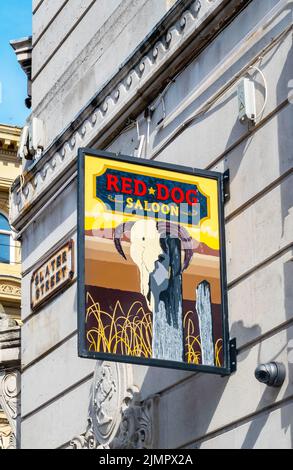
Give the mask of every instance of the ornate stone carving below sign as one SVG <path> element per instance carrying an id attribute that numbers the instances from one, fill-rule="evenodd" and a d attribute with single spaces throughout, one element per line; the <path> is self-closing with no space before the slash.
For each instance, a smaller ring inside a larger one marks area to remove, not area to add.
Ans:
<path id="1" fill-rule="evenodd" d="M 11 433 L 8 437 L 9 437 L 9 441 L 8 448 L 16 448 L 19 443 L 19 430 L 20 408 L 20 402 L 19 398 L 20 394 L 20 375 L 18 371 L 14 371 L 6 372 L 4 371 L 0 373 L 0 404 L 8 420 L 9 424 L 11 428 Z"/>
<path id="2" fill-rule="evenodd" d="M 122 369 L 120 372 L 118 365 L 115 363 L 104 362 L 96 368 L 94 377 L 91 401 L 89 412 L 89 416 L 91 420 L 94 434 L 100 442 L 106 442 L 111 438 L 117 422 L 119 411 L 121 396 L 121 386 L 125 380 L 124 374 L 126 370 Z"/>
<path id="3" fill-rule="evenodd" d="M 89 409 L 88 426 L 87 431 L 82 435 L 74 438 L 71 442 L 69 448 L 78 449 L 137 449 L 152 448 L 154 435 L 153 428 L 154 406 L 155 398 L 151 398 L 146 401 L 141 403 L 138 390 L 132 383 L 131 366 L 127 365 L 107 362 L 99 362 L 95 372 Z"/>
<path id="4" fill-rule="evenodd" d="M 136 393 L 133 397 L 128 400 L 126 399 L 122 410 L 121 423 L 117 435 L 109 447 L 113 449 L 147 449 L 153 447 L 154 435 L 154 406 L 156 398 L 155 396 L 141 403 L 138 398 L 140 396 Z"/>

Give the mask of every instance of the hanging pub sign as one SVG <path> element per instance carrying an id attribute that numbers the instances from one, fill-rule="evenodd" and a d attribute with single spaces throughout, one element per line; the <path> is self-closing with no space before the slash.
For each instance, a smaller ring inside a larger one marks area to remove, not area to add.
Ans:
<path id="1" fill-rule="evenodd" d="M 203 371 L 225 375 L 235 370 L 235 343 L 229 340 L 227 309 L 223 209 L 223 174 L 198 170 L 81 148 L 78 159 L 78 275 L 79 355 L 83 357 L 183 369 Z"/>

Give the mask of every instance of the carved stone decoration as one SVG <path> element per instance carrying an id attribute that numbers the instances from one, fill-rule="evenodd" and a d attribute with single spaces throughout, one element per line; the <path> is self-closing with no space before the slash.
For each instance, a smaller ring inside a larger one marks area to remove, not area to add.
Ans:
<path id="1" fill-rule="evenodd" d="M 5 428 L 0 425 L 0 449 L 8 450 L 12 449 L 16 449 L 16 441 L 15 436 L 9 427 L 8 431 L 6 425 Z"/>
<path id="2" fill-rule="evenodd" d="M 10 426 L 11 430 L 11 434 L 9 437 L 9 448 L 15 448 L 19 446 L 19 434 L 20 428 L 19 424 L 20 418 L 20 376 L 19 372 L 15 370 L 16 371 L 4 371 L 0 373 L 0 404 L 6 416 Z"/>
<path id="3" fill-rule="evenodd" d="M 139 393 L 134 393 L 131 398 L 126 399 L 122 410 L 121 423 L 117 434 L 110 446 L 111 449 L 148 449 L 153 447 L 154 435 L 154 410 L 155 396 L 141 403 L 139 400 Z"/>
<path id="4" fill-rule="evenodd" d="M 8 449 L 12 448 L 14 441 L 14 437 L 12 433 L 11 428 L 0 406 L 0 449 Z"/>
<path id="5" fill-rule="evenodd" d="M 100 448 L 99 443 L 97 442 L 92 430 L 91 422 L 89 419 L 89 423 L 88 428 L 85 434 L 76 437 L 71 440 L 69 447 L 71 449 L 95 449 Z"/>
<path id="6" fill-rule="evenodd" d="M 0 193 L 0 211 L 3 211 L 5 213 L 9 213 L 9 201 L 8 203 L 7 199 L 4 199 L 3 197 L 3 193 L 2 196 Z"/>
<path id="7" fill-rule="evenodd" d="M 89 408 L 88 425 L 87 431 L 82 435 L 74 438 L 70 443 L 69 448 L 74 449 L 137 449 L 152 448 L 153 442 L 153 436 L 154 398 L 151 398 L 146 401 L 141 403 L 138 389 L 132 384 L 132 370 L 130 365 L 128 365 L 99 361 L 96 368 L 93 382 Z"/>
<path id="8" fill-rule="evenodd" d="M 117 363 L 103 362 L 96 367 L 94 376 L 91 400 L 89 411 L 89 417 L 91 420 L 93 432 L 99 442 L 104 443 L 109 441 L 116 430 L 119 413 L 125 380 L 125 366 L 119 367 Z"/>
<path id="9" fill-rule="evenodd" d="M 20 297 L 21 295 L 21 288 L 15 285 L 4 284 L 0 284 L 0 293 L 12 295 Z"/>

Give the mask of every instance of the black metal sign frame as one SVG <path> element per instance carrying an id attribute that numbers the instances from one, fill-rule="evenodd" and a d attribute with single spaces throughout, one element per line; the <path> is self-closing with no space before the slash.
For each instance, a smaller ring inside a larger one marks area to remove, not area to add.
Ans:
<path id="1" fill-rule="evenodd" d="M 79 357 L 100 360 L 106 360 L 125 363 L 141 364 L 141 365 L 194 371 L 221 375 L 222 376 L 229 375 L 236 370 L 236 339 L 230 340 L 229 333 L 227 295 L 226 258 L 225 241 L 224 218 L 224 181 L 223 174 L 216 172 L 208 171 L 154 161 L 144 160 L 133 157 L 122 155 L 118 155 L 103 151 L 95 151 L 89 148 L 81 148 L 78 153 L 78 190 L 77 194 L 78 222 L 78 272 L 78 353 Z M 109 353 L 89 351 L 86 342 L 86 335 L 85 314 L 86 310 L 85 289 L 85 226 L 84 222 L 85 208 L 85 157 L 93 157 L 122 162 L 139 165 L 143 168 L 155 168 L 183 174 L 184 175 L 196 176 L 216 180 L 218 185 L 219 234 L 220 240 L 220 272 L 221 294 L 221 308 L 223 335 L 223 366 L 221 367 L 157 359 L 136 357 Z"/>

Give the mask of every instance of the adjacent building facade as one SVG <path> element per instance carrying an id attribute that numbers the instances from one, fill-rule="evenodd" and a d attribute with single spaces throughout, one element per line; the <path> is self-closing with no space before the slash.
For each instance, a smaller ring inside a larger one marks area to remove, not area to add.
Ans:
<path id="1" fill-rule="evenodd" d="M 292 208 L 292 126 L 293 112 L 290 83 L 293 67 L 292 44 L 292 2 L 283 0 L 106 0 L 33 0 L 32 112 L 27 131 L 28 137 L 22 149 L 23 171 L 12 187 L 10 221 L 22 243 L 22 407 L 21 448 L 291 448 L 293 441 L 292 343 L 293 339 L 292 252 L 293 215 Z M 229 317 L 231 336 L 237 339 L 238 367 L 233 375 L 226 377 L 77 358 L 77 269 L 70 283 L 36 309 L 32 308 L 31 285 L 33 277 L 69 241 L 77 245 L 77 152 L 82 146 L 149 159 L 230 174 L 230 197 L 225 207 Z M 253 373 L 259 364 L 272 361 L 284 364 L 287 375 L 281 388 L 269 387 L 257 381 Z M 238 85 L 243 78 L 249 78 L 256 90 L 256 115 L 242 123 L 239 118 Z"/>
<path id="2" fill-rule="evenodd" d="M 20 173 L 20 164 L 17 158 L 21 129 L 0 124 L 0 448 L 15 448 L 19 443 L 19 428 L 18 423 L 20 411 L 19 406 L 19 400 L 20 384 L 19 380 L 20 364 L 20 341 L 21 267 L 20 244 L 14 241 L 12 228 L 9 223 L 9 194 L 12 183 Z"/>

